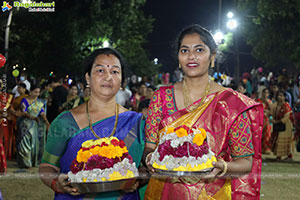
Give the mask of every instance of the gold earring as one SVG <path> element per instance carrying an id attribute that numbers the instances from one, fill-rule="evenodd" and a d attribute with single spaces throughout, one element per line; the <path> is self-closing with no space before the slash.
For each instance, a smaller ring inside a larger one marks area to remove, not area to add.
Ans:
<path id="1" fill-rule="evenodd" d="M 179 63 L 179 69 L 183 68 L 182 67 Z"/>
<path id="2" fill-rule="evenodd" d="M 213 59 L 211 62 L 211 68 L 214 68 L 215 66 L 215 61 Z"/>

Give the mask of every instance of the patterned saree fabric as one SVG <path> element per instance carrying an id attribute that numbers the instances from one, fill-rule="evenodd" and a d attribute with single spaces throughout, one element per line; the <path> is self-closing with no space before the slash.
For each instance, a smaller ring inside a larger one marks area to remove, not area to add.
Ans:
<path id="1" fill-rule="evenodd" d="M 61 173 L 66 173 L 70 171 L 70 166 L 72 161 L 76 156 L 79 149 L 84 141 L 93 139 L 97 139 L 88 127 L 84 128 L 80 130 L 70 111 L 65 111 L 58 116 L 52 123 L 50 127 L 45 153 L 44 153 L 42 162 L 51 164 L 59 167 Z M 142 115 L 131 111 L 128 111 L 123 113 L 119 114 L 119 118 L 116 133 L 113 135 L 119 139 L 124 140 L 129 152 L 138 168 L 142 156 L 144 145 L 144 138 L 140 128 Z M 136 190 L 135 192 L 123 194 L 119 192 L 111 192 L 101 193 L 93 196 L 85 195 L 74 196 L 67 194 L 56 194 L 54 199 L 83 199 L 87 198 L 98 199 L 135 199 L 139 196 Z M 93 124 L 93 128 L 99 137 L 108 137 L 114 128 L 115 116 L 113 116 L 99 121 Z"/>
<path id="2" fill-rule="evenodd" d="M 253 164 L 251 173 L 240 178 L 230 179 L 215 179 L 212 183 L 204 180 L 188 178 L 170 179 L 151 179 L 146 192 L 145 199 L 186 199 L 190 200 L 199 199 L 259 199 L 260 185 L 261 161 L 261 135 L 263 123 L 263 118 L 262 105 L 230 89 L 226 89 L 217 93 L 210 94 L 203 105 L 190 112 L 185 109 L 179 110 L 177 108 L 174 96 L 174 86 L 161 87 L 154 95 L 150 104 L 146 124 L 146 141 L 150 143 L 157 144 L 160 136 L 160 132 L 167 126 L 175 126 L 184 124 L 190 127 L 198 128 L 202 126 L 208 133 L 208 143 L 211 149 L 216 155 L 218 159 L 223 159 L 228 162 L 237 157 L 253 156 Z M 195 104 L 200 103 L 201 99 L 193 103 Z"/>

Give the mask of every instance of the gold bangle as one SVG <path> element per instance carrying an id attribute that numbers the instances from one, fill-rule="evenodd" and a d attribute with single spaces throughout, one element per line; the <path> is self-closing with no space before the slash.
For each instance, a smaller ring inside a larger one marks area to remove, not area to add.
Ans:
<path id="1" fill-rule="evenodd" d="M 219 160 L 222 161 L 223 165 L 223 169 L 222 173 L 217 176 L 223 176 L 227 173 L 228 167 L 227 161 L 226 163 L 224 160 Z"/>
<path id="2" fill-rule="evenodd" d="M 146 165 L 147 165 L 149 156 L 153 154 L 153 152 L 151 152 L 147 154 L 145 160 Z"/>

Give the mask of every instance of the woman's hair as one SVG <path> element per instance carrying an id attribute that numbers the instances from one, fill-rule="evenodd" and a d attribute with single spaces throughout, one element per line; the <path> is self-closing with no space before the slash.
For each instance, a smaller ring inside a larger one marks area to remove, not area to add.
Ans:
<path id="1" fill-rule="evenodd" d="M 19 82 L 18 87 L 23 87 L 21 88 L 26 89 L 26 84 L 22 83 L 20 83 Z"/>
<path id="2" fill-rule="evenodd" d="M 33 84 L 32 86 L 31 84 L 30 91 L 32 91 L 38 88 L 41 89 L 40 85 L 36 84 Z"/>
<path id="3" fill-rule="evenodd" d="M 102 55 L 113 55 L 117 57 L 121 65 L 121 71 L 122 81 L 122 85 L 124 80 L 125 75 L 124 73 L 126 65 L 125 61 L 120 53 L 116 50 L 112 48 L 102 48 L 95 50 L 91 55 L 86 58 L 84 64 L 85 62 L 85 70 L 84 74 L 88 73 L 90 76 L 91 74 L 92 67 L 94 62 L 97 57 L 97 56 Z"/>
<path id="4" fill-rule="evenodd" d="M 211 54 L 217 53 L 217 45 L 213 37 L 209 31 L 203 27 L 197 24 L 193 24 L 185 28 L 181 31 L 177 37 L 176 42 L 176 53 L 178 54 L 183 38 L 187 35 L 197 33 L 200 37 L 203 42 L 209 47 Z"/>
<path id="5" fill-rule="evenodd" d="M 276 101 L 278 101 L 278 98 L 279 94 L 283 94 L 283 95 L 286 99 L 286 94 L 285 90 L 280 89 L 277 93 L 276 96 Z"/>
<path id="6" fill-rule="evenodd" d="M 268 91 L 270 90 L 268 88 L 264 88 L 262 91 L 263 94 L 265 92 Z"/>
<path id="7" fill-rule="evenodd" d="M 74 85 L 77 89 L 78 91 L 79 89 L 76 83 L 73 83 L 69 85 L 69 89 L 71 89 Z"/>

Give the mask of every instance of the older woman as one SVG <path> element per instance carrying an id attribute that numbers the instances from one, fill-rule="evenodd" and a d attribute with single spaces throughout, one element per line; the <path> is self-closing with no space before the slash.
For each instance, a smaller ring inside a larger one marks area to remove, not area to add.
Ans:
<path id="1" fill-rule="evenodd" d="M 55 199 L 77 199 L 90 198 L 89 194 L 79 194 L 77 189 L 71 186 L 66 173 L 70 171 L 70 165 L 81 145 L 84 141 L 94 139 L 101 137 L 107 137 L 112 134 L 118 138 L 124 140 L 130 154 L 138 167 L 142 156 L 143 148 L 143 138 L 139 126 L 142 115 L 135 112 L 129 111 L 116 103 L 115 96 L 119 89 L 123 78 L 124 62 L 121 56 L 115 49 L 108 48 L 99 49 L 92 53 L 88 58 L 85 73 L 85 77 L 91 91 L 89 101 L 75 108 L 60 114 L 52 123 L 49 131 L 47 144 L 40 169 L 41 178 L 44 183 L 56 192 Z M 129 193 L 121 193 L 116 191 L 108 193 L 100 193 L 92 198 L 119 199 L 134 199 L 138 197 L 138 192 L 136 191 Z"/>
<path id="2" fill-rule="evenodd" d="M 215 42 L 211 34 L 205 29 L 198 25 L 192 25 L 183 30 L 179 35 L 176 45 L 178 54 L 179 66 L 185 74 L 183 82 L 178 82 L 171 86 L 162 87 L 155 92 L 151 101 L 146 122 L 146 147 L 144 156 L 146 164 L 150 170 L 154 170 L 149 162 L 153 151 L 157 146 L 164 129 L 164 127 L 176 127 L 181 125 L 185 125 L 191 128 L 204 128 L 209 135 L 209 139 L 208 144 L 210 148 L 216 155 L 218 162 L 213 163 L 215 169 L 206 177 L 213 178 L 210 181 L 198 178 L 191 181 L 187 178 L 183 178 L 151 179 L 147 188 L 145 199 L 184 199 L 192 200 L 205 199 L 255 199 L 259 198 L 260 184 L 261 160 L 260 144 L 263 121 L 263 114 L 262 105 L 247 97 L 229 88 L 225 88 L 210 80 L 208 73 L 209 68 L 214 66 L 217 49 Z M 229 175 L 243 174 L 244 176 L 237 178 L 218 178 L 218 176 Z"/>

